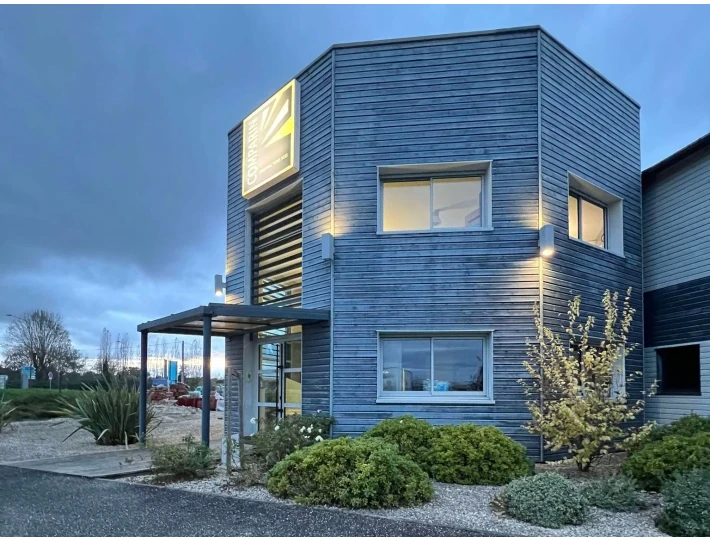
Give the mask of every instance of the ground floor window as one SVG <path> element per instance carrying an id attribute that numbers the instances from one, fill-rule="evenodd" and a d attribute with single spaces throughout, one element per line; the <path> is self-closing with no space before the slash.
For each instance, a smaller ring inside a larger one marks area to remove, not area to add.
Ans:
<path id="1" fill-rule="evenodd" d="M 382 333 L 379 337 L 378 384 L 378 397 L 379 401 L 420 402 L 448 402 L 492 400 L 492 342 L 490 334 L 435 334 L 431 335 Z"/>
<path id="2" fill-rule="evenodd" d="M 656 350 L 659 387 L 659 394 L 672 395 L 699 395 L 701 391 L 700 368 L 700 345 L 687 345 L 685 346 L 660 348 Z"/>

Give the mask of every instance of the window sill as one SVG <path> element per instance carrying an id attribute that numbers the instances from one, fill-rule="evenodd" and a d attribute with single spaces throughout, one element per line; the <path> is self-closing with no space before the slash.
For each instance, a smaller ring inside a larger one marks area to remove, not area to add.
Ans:
<path id="1" fill-rule="evenodd" d="M 665 392 L 657 392 L 654 397 L 697 397 L 702 396 L 702 392 L 698 391 L 697 392 L 691 391 L 684 392 L 680 391 L 669 391 Z"/>
<path id="2" fill-rule="evenodd" d="M 384 231 L 378 230 L 376 235 L 427 235 L 450 234 L 478 232 L 489 232 L 495 229 L 491 226 L 489 227 L 456 228 L 445 228 L 437 229 L 417 230 L 395 231 Z"/>
<path id="3" fill-rule="evenodd" d="M 597 246 L 596 245 L 574 237 L 568 236 L 570 240 L 582 245 L 590 247 L 595 249 L 624 259 L 626 258 L 624 254 L 620 253 L 604 248 Z"/>
<path id="4" fill-rule="evenodd" d="M 444 405 L 495 405 L 495 400 L 491 398 L 483 397 L 478 398 L 454 397 L 415 396 L 411 397 L 397 397 L 381 396 L 376 399 L 376 404 L 421 404 Z"/>

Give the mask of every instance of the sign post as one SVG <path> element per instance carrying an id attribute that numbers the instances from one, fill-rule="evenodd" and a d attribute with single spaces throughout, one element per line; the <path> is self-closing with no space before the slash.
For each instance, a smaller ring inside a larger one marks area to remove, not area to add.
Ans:
<path id="1" fill-rule="evenodd" d="M 48 371 L 49 387 L 51 391 L 52 386 L 53 374 L 54 373 L 50 371 L 49 373 Z"/>

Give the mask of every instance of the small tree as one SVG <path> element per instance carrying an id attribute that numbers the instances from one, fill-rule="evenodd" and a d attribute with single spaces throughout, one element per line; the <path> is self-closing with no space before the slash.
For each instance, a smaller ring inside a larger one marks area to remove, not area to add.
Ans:
<path id="1" fill-rule="evenodd" d="M 590 334 L 596 320 L 590 314 L 583 323 L 580 318 L 581 297 L 576 295 L 568 304 L 568 323 L 562 336 L 543 325 L 537 304 L 534 309 L 537 332 L 537 343 L 527 340 L 528 359 L 523 365 L 531 377 L 520 381 L 530 399 L 526 402 L 533 420 L 526 426 L 529 431 L 543 436 L 546 448 L 556 451 L 565 447 L 581 471 L 587 471 L 595 460 L 616 448 L 623 448 L 624 443 L 644 435 L 652 425 L 634 426 L 627 425 L 643 411 L 644 399 L 630 400 L 626 389 L 640 376 L 641 372 L 618 373 L 620 360 L 634 350 L 635 346 L 626 342 L 635 311 L 630 304 L 631 289 L 628 288 L 620 315 L 617 306 L 619 295 L 606 290 L 601 301 L 606 318 L 602 342 L 597 346 L 590 344 Z"/>

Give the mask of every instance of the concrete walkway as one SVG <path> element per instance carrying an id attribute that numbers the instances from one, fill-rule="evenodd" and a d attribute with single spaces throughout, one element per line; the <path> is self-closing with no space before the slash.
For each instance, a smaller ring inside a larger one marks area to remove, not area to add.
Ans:
<path id="1" fill-rule="evenodd" d="M 149 472 L 151 468 L 151 462 L 150 451 L 146 448 L 141 448 L 136 445 L 126 450 L 120 450 L 72 455 L 68 456 L 21 461 L 0 463 L 6 466 L 90 478 L 111 478 L 134 475 Z M 218 452 L 221 445 L 221 440 L 210 441 L 210 448 Z"/>
<path id="2" fill-rule="evenodd" d="M 260 502 L 112 481 L 65 476 L 0 465 L 0 536 L 170 536 L 174 537 L 243 536 L 276 537 L 394 536 L 399 537 L 428 536 L 476 536 L 474 531 L 425 524 L 364 516 L 346 512 L 274 503 Z"/>

